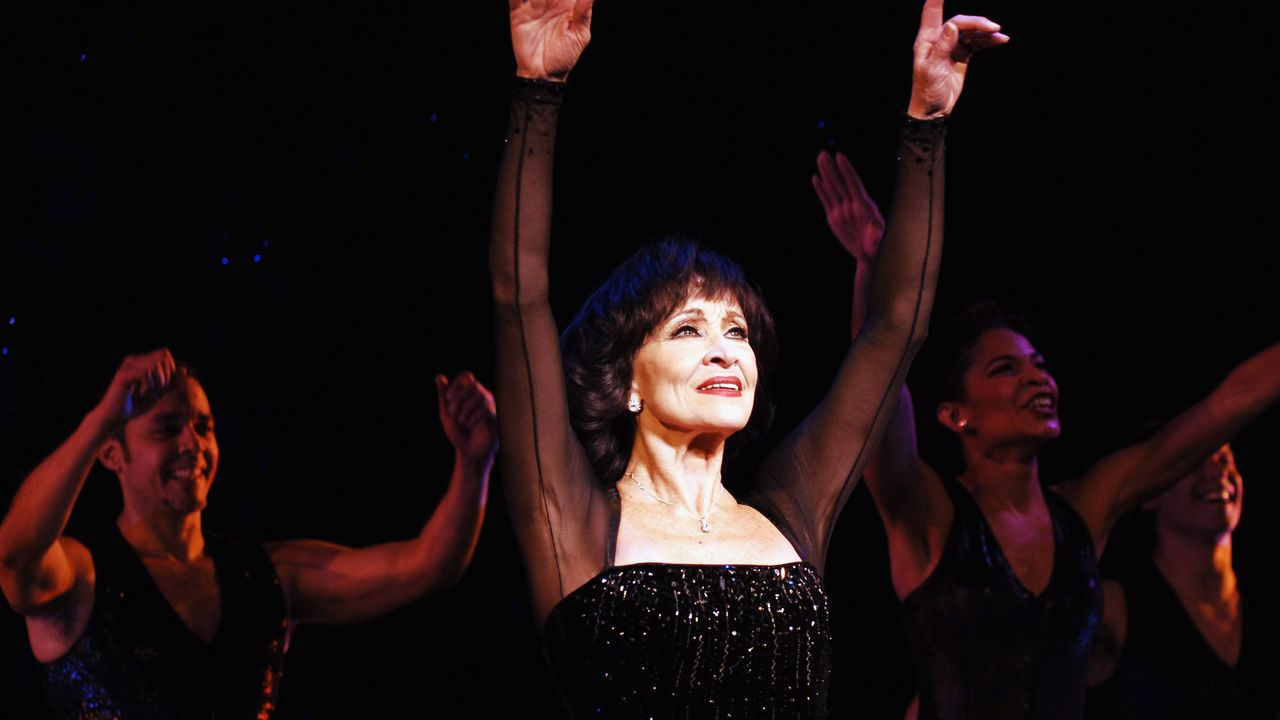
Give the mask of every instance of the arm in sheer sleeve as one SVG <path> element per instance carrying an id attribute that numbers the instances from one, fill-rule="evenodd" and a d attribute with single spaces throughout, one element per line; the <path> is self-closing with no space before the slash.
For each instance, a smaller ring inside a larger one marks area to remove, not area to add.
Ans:
<path id="1" fill-rule="evenodd" d="M 766 458 L 756 482 L 756 503 L 779 523 L 803 557 L 821 569 L 835 521 L 893 412 L 911 360 L 925 338 L 941 256 L 943 219 L 944 120 L 908 121 L 900 139 L 894 201 L 873 282 L 865 325 L 852 343 L 833 384 L 816 409 Z"/>
<path id="2" fill-rule="evenodd" d="M 495 316 L 497 359 L 496 394 L 501 444 L 499 463 L 505 496 L 528 571 L 535 613 L 540 626 L 558 600 L 598 572 L 603 565 L 607 526 L 607 502 L 570 424 L 557 330 L 548 299 L 548 259 L 550 243 L 553 154 L 563 83 L 517 79 L 511 109 L 511 120 L 500 165 L 492 223 L 490 257 Z"/>

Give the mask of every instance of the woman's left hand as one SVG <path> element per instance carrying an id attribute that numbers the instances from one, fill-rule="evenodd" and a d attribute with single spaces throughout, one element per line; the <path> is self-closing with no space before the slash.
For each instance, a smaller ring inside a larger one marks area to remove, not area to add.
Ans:
<path id="1" fill-rule="evenodd" d="M 1008 43 L 1009 37 L 999 32 L 1001 26 L 985 17 L 958 15 L 943 23 L 943 0 L 926 0 L 922 14 L 921 23 L 914 46 L 913 90 L 907 114 L 918 119 L 930 119 L 948 115 L 959 98 L 970 58 L 978 51 Z"/>

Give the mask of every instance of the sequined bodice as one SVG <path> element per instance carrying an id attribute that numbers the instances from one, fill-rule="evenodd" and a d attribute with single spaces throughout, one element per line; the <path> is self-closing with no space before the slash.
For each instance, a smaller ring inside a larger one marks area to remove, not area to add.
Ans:
<path id="1" fill-rule="evenodd" d="M 639 718 L 825 718 L 830 663 L 828 602 L 819 574 L 809 563 L 797 562 L 778 566 L 675 565 L 650 563 L 611 567 L 565 597 L 548 617 L 545 641 L 553 669 L 576 717 Z"/>

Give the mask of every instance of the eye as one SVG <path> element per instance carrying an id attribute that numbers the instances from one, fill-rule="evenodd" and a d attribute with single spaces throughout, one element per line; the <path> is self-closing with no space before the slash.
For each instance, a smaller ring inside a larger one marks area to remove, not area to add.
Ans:
<path id="1" fill-rule="evenodd" d="M 736 325 L 729 328 L 726 333 L 726 336 L 736 339 L 743 340 L 747 340 L 749 336 L 746 328 Z"/>
<path id="2" fill-rule="evenodd" d="M 1009 363 L 1000 363 L 1000 364 L 993 366 L 990 371 L 990 375 L 994 375 L 1009 374 L 1013 372 L 1013 366 Z"/>
<path id="3" fill-rule="evenodd" d="M 682 337 L 697 336 L 701 334 L 695 326 L 686 323 L 679 326 L 674 329 L 671 335 L 673 337 Z"/>

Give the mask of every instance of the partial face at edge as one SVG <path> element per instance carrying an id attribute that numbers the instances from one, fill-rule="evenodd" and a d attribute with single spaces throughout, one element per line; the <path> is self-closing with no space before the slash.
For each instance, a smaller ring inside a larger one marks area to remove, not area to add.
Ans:
<path id="1" fill-rule="evenodd" d="M 671 316 L 662 322 L 638 350 L 633 364 L 632 393 L 643 402 L 643 409 L 638 418 L 641 428 L 656 431 L 732 434 L 745 427 L 751 416 L 758 376 L 755 354 L 749 342 L 749 329 L 741 309 L 735 300 L 691 297 Z"/>
<path id="2" fill-rule="evenodd" d="M 1234 531 L 1239 522 L 1242 510 L 1243 480 L 1236 467 L 1230 444 L 1225 444 L 1174 485 L 1159 496 L 1147 503 L 1146 507 L 1154 513 L 1157 527 L 1202 533 L 1215 536 Z"/>

